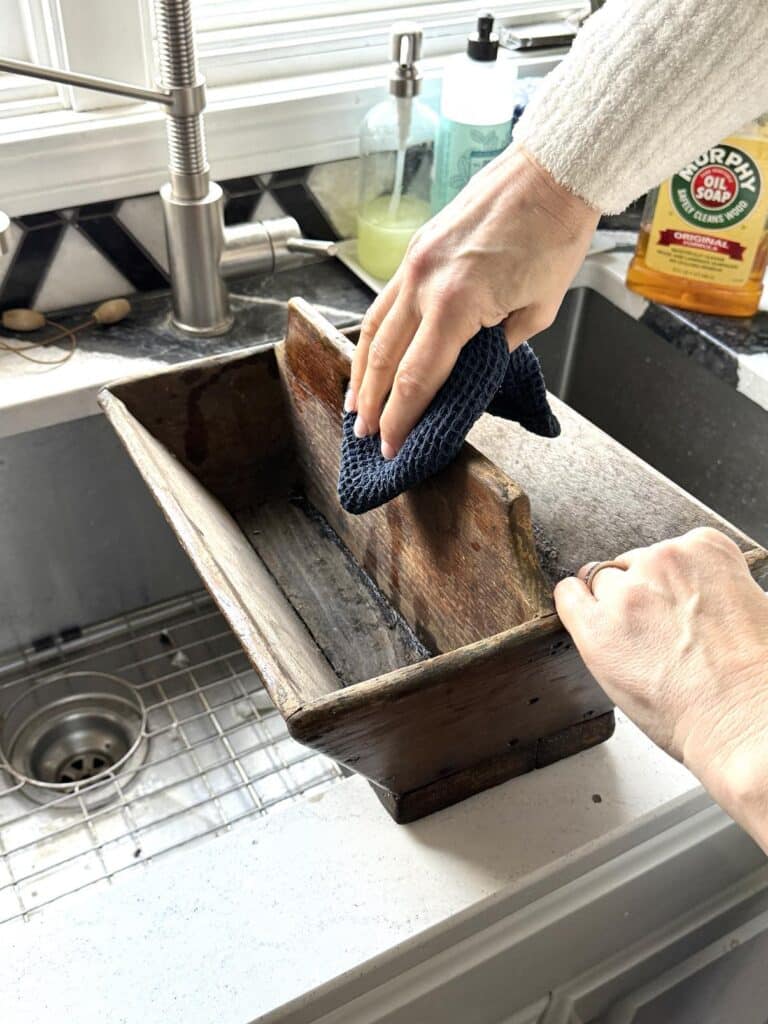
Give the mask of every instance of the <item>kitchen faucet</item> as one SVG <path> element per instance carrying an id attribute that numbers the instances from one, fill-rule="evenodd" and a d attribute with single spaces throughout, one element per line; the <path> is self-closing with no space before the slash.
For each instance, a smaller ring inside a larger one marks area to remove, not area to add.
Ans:
<path id="1" fill-rule="evenodd" d="M 274 270 L 293 261 L 295 252 L 334 254 L 334 243 L 303 239 L 298 224 L 291 216 L 225 228 L 223 216 L 223 193 L 220 185 L 210 179 L 202 114 L 206 103 L 204 78 L 198 70 L 191 14 L 191 0 L 155 0 L 154 6 L 160 67 L 161 89 L 150 89 L 94 76 L 0 58 L 0 70 L 164 105 L 169 155 L 169 181 L 160 188 L 169 260 L 174 323 L 179 329 L 198 335 L 215 335 L 227 331 L 233 324 L 224 274 L 238 270 Z M 7 250 L 8 217 L 0 211 L 0 253 Z"/>

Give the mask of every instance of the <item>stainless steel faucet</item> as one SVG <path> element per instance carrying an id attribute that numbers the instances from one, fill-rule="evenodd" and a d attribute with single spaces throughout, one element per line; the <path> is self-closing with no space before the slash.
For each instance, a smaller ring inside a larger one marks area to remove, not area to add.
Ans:
<path id="1" fill-rule="evenodd" d="M 155 0 L 154 5 L 162 89 L 153 90 L 98 77 L 12 60 L 0 59 L 0 70 L 161 104 L 165 107 L 169 158 L 169 181 L 160 188 L 165 224 L 171 282 L 174 324 L 182 330 L 199 335 L 215 335 L 229 330 L 233 321 L 223 276 L 225 272 L 265 269 L 271 271 L 296 259 L 294 254 L 304 252 L 333 253 L 333 243 L 302 239 L 298 223 L 290 217 L 228 228 L 224 226 L 222 188 L 210 179 L 203 121 L 205 102 L 205 80 L 198 70 L 191 14 L 191 0 Z M 8 218 L 0 211 L 0 252 L 5 251 L 4 242 L 8 228 Z"/>

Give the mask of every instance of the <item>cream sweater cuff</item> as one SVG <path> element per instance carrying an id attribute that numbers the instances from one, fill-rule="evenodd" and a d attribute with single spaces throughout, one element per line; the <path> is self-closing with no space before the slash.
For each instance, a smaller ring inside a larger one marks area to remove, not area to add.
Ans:
<path id="1" fill-rule="evenodd" d="M 561 184 L 604 213 L 616 213 L 712 145 L 768 109 L 768 0 L 611 0 L 584 24 L 569 55 L 549 74 L 516 127 L 514 136 Z"/>

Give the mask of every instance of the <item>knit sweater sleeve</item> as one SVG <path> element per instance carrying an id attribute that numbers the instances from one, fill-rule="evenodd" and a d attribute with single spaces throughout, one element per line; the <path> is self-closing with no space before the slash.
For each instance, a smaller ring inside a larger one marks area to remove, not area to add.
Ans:
<path id="1" fill-rule="evenodd" d="M 560 183 L 604 213 L 616 213 L 712 145 L 768 109 L 768 0 L 609 0 L 602 9 L 589 18 L 578 34 L 570 54 L 548 75 L 516 127 L 515 136 Z"/>

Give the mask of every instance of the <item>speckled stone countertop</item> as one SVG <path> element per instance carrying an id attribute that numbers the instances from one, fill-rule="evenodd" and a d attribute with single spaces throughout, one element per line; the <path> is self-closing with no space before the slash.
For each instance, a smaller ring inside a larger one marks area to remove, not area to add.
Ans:
<path id="1" fill-rule="evenodd" d="M 229 280 L 231 303 L 236 323 L 226 335 L 199 338 L 179 331 L 171 325 L 169 294 L 131 295 L 132 313 L 126 320 L 109 327 L 90 327 L 78 332 L 75 356 L 61 366 L 39 366 L 24 361 L 9 352 L 0 351 L 0 437 L 98 413 L 96 394 L 103 385 L 118 379 L 157 372 L 170 365 L 277 341 L 285 334 L 288 299 L 298 295 L 313 303 L 337 327 L 358 323 L 370 303 L 370 291 L 336 261 L 307 261 L 301 266 L 275 274 Z M 66 311 L 52 318 L 65 327 L 74 327 L 89 319 L 91 306 Z M 67 343 L 59 343 L 62 347 L 45 349 L 44 359 L 64 355 Z M 0 331 L 0 337 L 14 338 L 7 332 Z"/>
<path id="2" fill-rule="evenodd" d="M 662 338 L 768 411 L 768 288 L 764 293 L 760 309 L 750 318 L 717 316 L 687 311 L 653 303 L 630 291 L 624 282 L 633 251 L 632 236 L 621 230 L 618 247 L 614 250 L 589 257 L 574 283 L 594 288 L 632 317 L 642 322 Z"/>
<path id="3" fill-rule="evenodd" d="M 285 330 L 288 300 L 297 295 L 314 304 L 338 327 L 358 321 L 370 302 L 370 291 L 348 271 L 333 261 L 311 262 L 273 275 L 259 275 L 229 280 L 231 308 L 235 316 L 234 326 L 226 334 L 209 337 L 196 337 L 177 330 L 171 323 L 168 293 L 131 297 L 133 312 L 126 320 L 107 328 L 92 327 L 79 334 L 78 346 L 85 352 L 111 353 L 117 356 L 133 355 L 138 358 L 149 358 L 170 364 L 228 352 L 281 338 Z M 65 326 L 75 325 L 88 317 L 90 310 L 86 307 L 53 318 Z"/>
<path id="4" fill-rule="evenodd" d="M 358 323 L 371 300 L 371 291 L 338 261 L 307 261 L 303 265 L 271 276 L 262 275 L 233 279 L 229 283 L 236 323 L 228 334 L 206 338 L 191 337 L 171 326 L 169 296 L 165 293 L 130 298 L 134 309 L 129 319 L 108 328 L 92 327 L 78 333 L 78 350 L 70 361 L 60 367 L 41 367 L 24 362 L 9 352 L 0 352 L 0 437 L 96 413 L 96 392 L 106 383 L 121 378 L 155 372 L 172 364 L 277 341 L 284 332 L 289 298 L 298 295 L 315 304 L 330 321 L 340 327 Z M 768 410 L 768 311 L 762 310 L 749 319 L 709 316 L 659 306 L 629 292 L 623 282 L 633 246 L 633 232 L 620 228 L 615 249 L 589 257 L 574 284 L 591 287 L 764 408 Z M 68 310 L 54 319 L 66 326 L 75 326 L 88 318 L 90 308 Z"/>
<path id="5" fill-rule="evenodd" d="M 768 312 L 761 310 L 749 319 L 710 315 L 671 308 L 650 303 L 641 320 L 680 350 L 691 356 L 730 383 L 737 387 L 740 357 L 768 353 Z"/>

